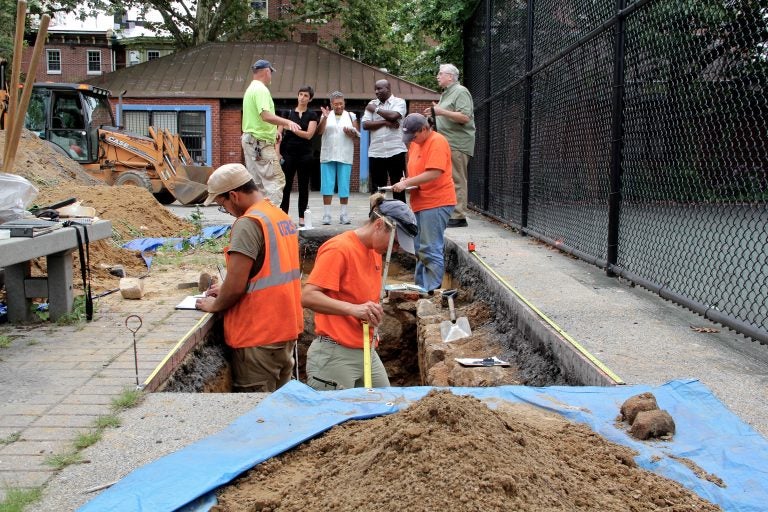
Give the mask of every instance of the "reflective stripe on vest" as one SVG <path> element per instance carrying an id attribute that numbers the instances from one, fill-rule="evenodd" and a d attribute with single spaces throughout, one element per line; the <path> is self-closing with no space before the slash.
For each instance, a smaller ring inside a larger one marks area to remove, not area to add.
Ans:
<path id="1" fill-rule="evenodd" d="M 280 256 L 278 250 L 277 238 L 274 231 L 274 227 L 269 217 L 259 210 L 248 211 L 248 215 L 259 217 L 263 222 L 269 242 L 267 245 L 269 248 L 269 261 L 270 263 L 269 276 L 261 278 L 253 282 L 249 282 L 245 293 L 250 293 L 259 290 L 288 283 L 292 281 L 300 278 L 300 269 L 293 269 L 287 272 L 280 272 Z"/>

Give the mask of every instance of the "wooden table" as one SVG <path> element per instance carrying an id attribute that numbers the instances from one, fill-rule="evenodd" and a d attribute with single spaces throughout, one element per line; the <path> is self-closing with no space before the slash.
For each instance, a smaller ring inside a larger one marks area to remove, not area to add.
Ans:
<path id="1" fill-rule="evenodd" d="M 72 253 L 77 247 L 77 236 L 74 229 L 79 229 L 84 243 L 82 233 L 83 227 L 65 227 L 46 234 L 28 238 L 20 237 L 0 240 L 0 267 L 5 269 L 5 281 L 9 322 L 22 322 L 30 320 L 32 316 L 32 298 L 47 298 L 49 305 L 49 316 L 53 321 L 72 311 L 73 302 L 73 268 Z M 89 242 L 111 237 L 112 233 L 111 221 L 100 220 L 86 227 Z M 39 277 L 31 277 L 31 260 L 43 256 L 47 259 L 47 276 Z"/>

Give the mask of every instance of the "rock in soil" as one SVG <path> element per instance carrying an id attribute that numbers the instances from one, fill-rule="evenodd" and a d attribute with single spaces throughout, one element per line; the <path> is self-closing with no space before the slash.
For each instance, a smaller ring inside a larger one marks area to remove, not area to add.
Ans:
<path id="1" fill-rule="evenodd" d="M 671 436 L 675 433 L 675 424 L 673 419 L 667 411 L 663 410 L 652 410 L 650 411 L 642 411 L 638 413 L 629 431 L 632 436 L 640 440 L 646 440 L 650 438 L 663 438 Z"/>
<path id="2" fill-rule="evenodd" d="M 649 411 L 659 409 L 655 396 L 652 393 L 646 392 L 631 397 L 623 403 L 620 410 L 623 420 L 627 421 L 631 426 L 634 422 L 637 414 L 642 411 Z"/>

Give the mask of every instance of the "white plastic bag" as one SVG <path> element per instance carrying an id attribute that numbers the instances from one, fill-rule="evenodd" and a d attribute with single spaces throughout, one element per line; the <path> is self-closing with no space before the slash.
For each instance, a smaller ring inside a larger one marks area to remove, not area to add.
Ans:
<path id="1" fill-rule="evenodd" d="M 31 183 L 23 177 L 16 175 L 4 173 L 0 173 L 0 223 L 16 219 L 21 218 L 25 215 L 26 209 L 34 201 L 38 194 L 38 189 Z"/>

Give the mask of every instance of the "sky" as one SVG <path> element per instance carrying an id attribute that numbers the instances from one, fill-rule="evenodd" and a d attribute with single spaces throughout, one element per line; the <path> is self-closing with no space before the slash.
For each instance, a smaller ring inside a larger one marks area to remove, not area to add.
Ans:
<path id="1" fill-rule="evenodd" d="M 111 15 L 101 14 L 96 17 L 90 17 L 84 20 L 80 20 L 75 13 L 59 13 L 50 21 L 49 30 L 56 31 L 105 31 L 114 29 L 114 17 Z M 135 28 L 123 30 L 120 34 L 124 37 L 153 36 L 157 34 L 148 30 L 143 27 L 133 27 Z M 162 21 L 160 14 L 155 11 L 150 11 L 145 18 L 154 21 Z M 128 15 L 128 20 L 136 20 L 138 17 L 138 11 L 134 9 L 130 9 Z"/>

